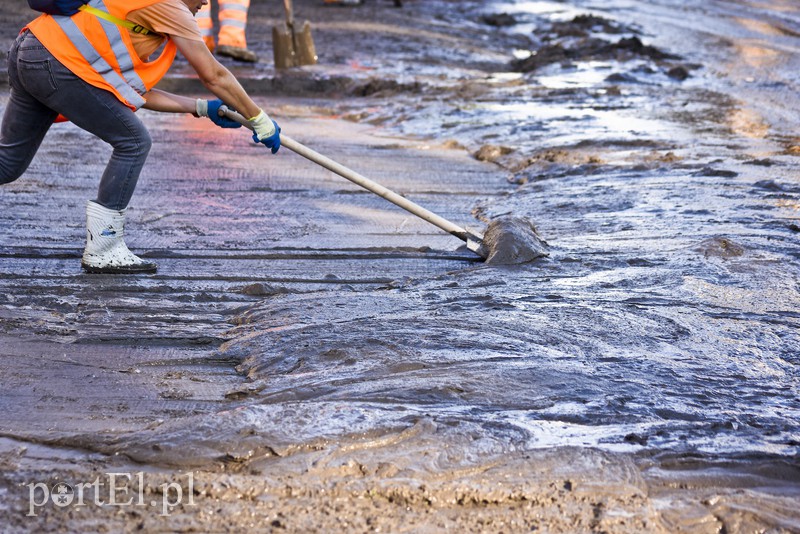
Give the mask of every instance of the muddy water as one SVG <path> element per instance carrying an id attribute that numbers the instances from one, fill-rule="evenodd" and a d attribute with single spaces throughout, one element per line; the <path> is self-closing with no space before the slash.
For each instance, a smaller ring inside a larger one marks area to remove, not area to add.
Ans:
<path id="1" fill-rule="evenodd" d="M 369 67 L 400 83 L 376 83 L 371 98 L 340 105 L 341 113 L 435 143 L 466 150 L 507 170 L 509 196 L 475 203 L 474 215 L 485 223 L 508 216 L 530 219 L 548 245 L 549 256 L 518 266 L 473 265 L 428 278 L 404 278 L 370 290 L 275 292 L 240 317 L 221 353 L 241 362 L 238 369 L 251 382 L 239 393 L 246 402 L 236 411 L 170 422 L 114 445 L 136 460 L 182 464 L 201 463 L 224 454 L 231 462 L 287 456 L 324 447 L 346 451 L 355 444 L 396 449 L 394 470 L 411 469 L 421 479 L 448 466 L 472 464 L 514 452 L 575 446 L 624 453 L 692 455 L 699 462 L 732 457 L 794 462 L 800 445 L 800 285 L 800 141 L 797 137 L 798 77 L 800 9 L 792 2 L 658 2 L 488 2 L 430 3 L 432 19 L 441 27 L 485 36 L 472 47 L 449 51 L 430 50 L 413 66 L 390 55 L 372 61 Z M 413 429 L 440 447 L 441 456 L 404 458 L 401 436 Z M 782 482 L 797 489 L 796 478 Z"/>
<path id="2" fill-rule="evenodd" d="M 800 12 L 790 3 L 768 7 L 744 2 L 713 2 L 701 8 L 690 3 L 662 2 L 517 2 L 465 3 L 457 21 L 467 27 L 512 20 L 495 28 L 496 41 L 465 56 L 463 70 L 444 73 L 445 53 L 417 70 L 415 89 L 376 99 L 361 119 L 383 122 L 406 133 L 438 140 L 450 139 L 508 170 L 510 196 L 501 201 L 479 202 L 474 212 L 485 222 L 505 214 L 532 219 L 551 248 L 549 257 L 524 266 L 467 268 L 430 279 L 397 281 L 381 290 L 335 294 L 282 294 L 269 297 L 247 314 L 224 352 L 242 359 L 240 369 L 253 381 L 254 421 L 263 415 L 300 445 L 310 439 L 386 429 L 424 417 L 451 422 L 468 421 L 509 440 L 509 447 L 594 446 L 617 451 L 657 450 L 794 455 L 798 452 L 800 323 L 798 281 L 800 197 L 799 164 L 790 131 L 798 125 L 795 115 L 773 119 L 799 102 L 796 69 Z M 296 413 L 329 413 L 306 426 Z M 531 63 L 545 49 L 553 58 Z M 392 74 L 393 64 L 372 65 Z M 410 106 L 419 113 L 395 113 Z"/>

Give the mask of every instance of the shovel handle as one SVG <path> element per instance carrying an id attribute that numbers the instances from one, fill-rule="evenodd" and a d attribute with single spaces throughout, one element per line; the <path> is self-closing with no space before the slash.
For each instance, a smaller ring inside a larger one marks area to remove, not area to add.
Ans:
<path id="1" fill-rule="evenodd" d="M 281 145 L 311 161 L 376 194 L 411 213 L 425 220 L 465 242 L 471 243 L 482 240 L 482 236 L 457 225 L 426 209 L 387 188 L 311 149 L 281 133 Z M 243 116 L 223 105 L 219 109 L 219 114 L 235 121 L 252 130 L 252 125 Z"/>
<path id="2" fill-rule="evenodd" d="M 287 25 L 291 30 L 293 27 L 294 20 L 293 15 L 293 9 L 292 0 L 284 0 L 284 6 L 286 15 L 286 19 Z"/>

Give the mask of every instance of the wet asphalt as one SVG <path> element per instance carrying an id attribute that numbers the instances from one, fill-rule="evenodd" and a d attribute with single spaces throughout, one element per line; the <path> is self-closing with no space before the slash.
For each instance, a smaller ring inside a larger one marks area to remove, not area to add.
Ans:
<path id="1" fill-rule="evenodd" d="M 155 142 L 130 206 L 126 240 L 132 251 L 159 263 L 158 275 L 129 277 L 86 275 L 79 266 L 84 240 L 84 202 L 92 196 L 111 149 L 71 124 L 54 125 L 28 171 L 16 182 L 1 188 L 3 237 L 0 241 L 0 346 L 4 359 L 2 434 L 49 440 L 86 431 L 131 430 L 176 413 L 201 413 L 230 403 L 241 380 L 232 361 L 216 355 L 238 313 L 278 291 L 334 291 L 383 286 L 408 277 L 425 276 L 475 264 L 477 256 L 459 248 L 462 242 L 285 149 L 274 157 L 252 143 L 244 130 L 224 131 L 205 120 L 140 111 Z M 275 73 L 269 57 L 254 67 L 223 60 L 264 108 L 296 139 L 460 224 L 479 224 L 470 213 L 476 198 L 504 194 L 504 176 L 491 164 L 476 162 L 463 152 L 393 137 L 387 131 L 342 120 L 319 93 L 331 93 L 312 73 Z M 181 59 L 160 86 L 176 93 L 208 97 Z M 0 20 L 7 45 L 31 13 L 25 6 L 8 3 Z M 253 9 L 254 28 L 269 31 L 272 5 Z M 255 43 L 263 57 L 269 48 Z M 7 85 L 0 101 L 7 100 Z"/>
<path id="2" fill-rule="evenodd" d="M 417 109 L 388 93 L 377 110 L 350 105 L 361 125 L 343 119 L 340 91 L 352 81 L 294 74 L 280 78 L 263 65 L 233 68 L 292 136 L 461 224 L 511 213 L 532 215 L 554 247 L 552 259 L 519 271 L 486 270 L 453 238 L 285 151 L 273 158 L 249 143 L 245 132 L 223 132 L 197 119 L 142 113 L 156 143 L 132 204 L 128 244 L 161 266 L 157 276 L 129 278 L 86 276 L 79 271 L 84 201 L 90 196 L 109 152 L 69 125 L 56 127 L 25 178 L 0 190 L 1 226 L 0 348 L 4 357 L 2 434 L 62 446 L 127 454 L 137 460 L 172 463 L 249 457 L 252 442 L 263 455 L 281 454 L 282 431 L 294 445 L 395 425 L 418 428 L 432 440 L 475 435 L 500 442 L 499 450 L 576 444 L 628 451 L 675 452 L 681 462 L 713 463 L 721 453 L 737 477 L 757 465 L 742 450 L 784 475 L 746 482 L 752 487 L 773 484 L 778 498 L 795 491 L 797 476 L 789 456 L 796 446 L 796 235 L 796 178 L 792 138 L 777 138 L 786 150 L 736 138 L 713 123 L 739 119 L 749 136 L 756 120 L 717 96 L 703 100 L 692 87 L 670 81 L 662 115 L 686 108 L 690 126 L 660 131 L 642 110 L 661 89 L 659 75 L 633 69 L 613 93 L 560 87 L 531 90 L 488 80 L 514 97 L 498 106 L 497 121 L 476 132 L 471 91 L 491 102 L 478 84 L 467 85 L 461 102 L 421 91 Z M 535 153 L 521 173 L 473 160 L 459 145 L 416 137 L 430 126 L 469 144 L 563 145 L 566 150 Z M 539 92 L 546 103 L 526 108 L 542 126 L 520 128 L 512 107 Z M 201 90 L 180 63 L 164 86 L 187 94 Z M 344 21 L 340 10 L 321 28 L 356 29 L 392 27 Z M 571 69 L 554 67 L 541 75 L 543 82 L 570 83 Z M 467 456 L 491 457 L 479 444 L 447 447 Z M 608 121 L 628 105 L 643 122 Z M 462 47 L 450 56 L 455 65 L 471 54 Z M 380 126 L 387 123 L 407 131 L 403 139 Z M 443 5 L 434 24 L 446 26 L 447 6 Z M 352 75 L 373 68 L 365 62 L 349 67 Z M 215 439 L 208 443 L 194 429 L 206 428 Z M 418 110 L 436 110 L 446 126 Z M 256 15 L 269 21 L 271 11 L 262 6 Z M 394 74 L 402 80 L 405 65 L 398 61 Z M 623 137 L 646 132 L 657 140 Z M 377 81 L 369 91 L 390 87 Z"/>
<path id="3" fill-rule="evenodd" d="M 54 126 L 29 171 L 20 180 L 3 188 L 2 291 L 2 344 L 4 356 L 17 368 L 3 390 L 3 430 L 8 434 L 99 429 L 96 415 L 86 425 L 76 420 L 86 416 L 84 386 L 104 399 L 109 390 L 120 394 L 111 404 L 128 405 L 132 396 L 140 408 L 146 404 L 137 392 L 136 380 L 159 384 L 148 393 L 158 411 L 163 399 L 176 399 L 191 412 L 224 400 L 225 389 L 235 382 L 232 364 L 212 357 L 216 348 L 226 339 L 233 315 L 276 292 L 335 291 L 381 287 L 406 277 L 428 276 L 473 265 L 480 258 L 460 247 L 462 242 L 286 150 L 274 157 L 251 142 L 244 130 L 224 131 L 204 120 L 142 112 L 155 143 L 130 207 L 126 241 L 131 249 L 160 265 L 157 275 L 124 277 L 85 274 L 79 269 L 84 237 L 83 203 L 93 195 L 108 149 L 72 125 Z M 383 132 L 324 116 L 325 110 L 304 101 L 284 100 L 272 109 L 296 110 L 297 116 L 285 119 L 281 127 L 294 136 L 459 223 L 475 222 L 470 213 L 475 197 L 502 193 L 503 179 L 491 165 L 474 161 L 464 153 L 388 137 Z M 141 420 L 149 416 L 133 408 L 101 417 L 118 430 L 127 418 Z M 53 421 L 71 419 L 69 427 L 53 426 Z M 31 416 L 31 407 L 43 420 Z"/>

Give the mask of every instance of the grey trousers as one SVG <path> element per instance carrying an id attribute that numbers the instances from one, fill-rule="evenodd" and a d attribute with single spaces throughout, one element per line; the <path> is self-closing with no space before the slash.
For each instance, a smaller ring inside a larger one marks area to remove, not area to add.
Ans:
<path id="1" fill-rule="evenodd" d="M 8 70 L 11 92 L 0 130 L 0 184 L 10 183 L 20 177 L 27 169 L 50 127 L 59 113 L 81 128 L 93 134 L 112 146 L 113 153 L 100 181 L 96 202 L 109 209 L 123 210 L 129 203 L 152 143 L 149 133 L 133 111 L 121 102 L 110 92 L 95 87 L 83 81 L 54 58 L 32 33 L 26 31 L 19 35 L 8 54 Z"/>

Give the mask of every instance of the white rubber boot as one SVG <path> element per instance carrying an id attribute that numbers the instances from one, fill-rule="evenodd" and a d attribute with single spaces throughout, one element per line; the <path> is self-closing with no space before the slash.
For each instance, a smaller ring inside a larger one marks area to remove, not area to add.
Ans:
<path id="1" fill-rule="evenodd" d="M 81 264 L 84 270 L 90 273 L 101 274 L 120 274 L 155 273 L 157 268 L 154 263 L 146 262 L 131 252 L 125 243 L 124 238 L 125 210 L 120 211 L 108 209 L 92 201 L 88 201 L 86 210 L 87 220 L 87 241 Z"/>

